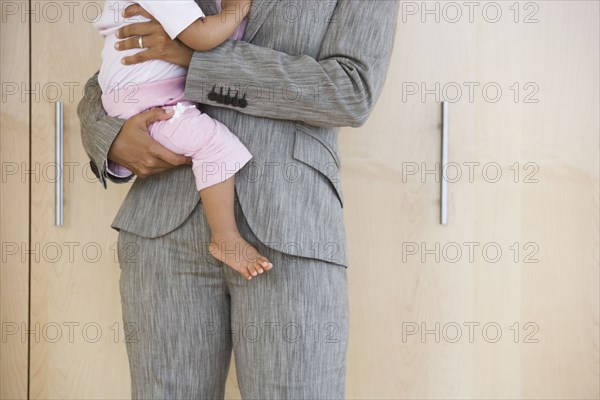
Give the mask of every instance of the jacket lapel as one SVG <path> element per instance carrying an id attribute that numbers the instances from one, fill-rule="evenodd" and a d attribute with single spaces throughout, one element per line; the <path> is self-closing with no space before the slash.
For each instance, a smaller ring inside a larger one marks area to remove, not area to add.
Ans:
<path id="1" fill-rule="evenodd" d="M 243 36 L 241 40 L 243 41 L 250 42 L 263 24 L 269 15 L 280 1 L 281 0 L 253 0 L 248 17 L 247 25 Z"/>

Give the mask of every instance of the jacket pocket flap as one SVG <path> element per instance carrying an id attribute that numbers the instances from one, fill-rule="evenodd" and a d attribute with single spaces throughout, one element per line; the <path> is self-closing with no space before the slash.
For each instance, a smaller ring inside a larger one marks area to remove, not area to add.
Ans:
<path id="1" fill-rule="evenodd" d="M 313 135 L 301 129 L 297 129 L 295 133 L 295 140 L 293 152 L 293 158 L 302 162 L 310 166 L 323 174 L 332 185 L 342 206 L 343 206 L 343 195 L 341 187 L 341 182 L 339 165 L 339 161 L 331 150 L 320 140 Z"/>

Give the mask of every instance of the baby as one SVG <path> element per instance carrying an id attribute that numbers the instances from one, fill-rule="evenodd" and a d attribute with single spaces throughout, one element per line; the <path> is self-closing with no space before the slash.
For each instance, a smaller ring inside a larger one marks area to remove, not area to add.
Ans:
<path id="1" fill-rule="evenodd" d="M 234 173 L 240 170 L 252 157 L 249 151 L 225 125 L 198 110 L 195 103 L 183 99 L 187 69 L 161 60 L 152 60 L 137 64 L 126 66 L 121 63 L 122 58 L 143 50 L 143 37 L 139 38 L 139 50 L 117 51 L 115 45 L 118 41 L 115 35 L 118 29 L 130 23 L 148 21 L 142 17 L 124 19 L 121 12 L 133 2 L 129 0 L 106 0 L 102 16 L 93 25 L 105 39 L 100 70 L 98 80 L 102 90 L 102 102 L 105 110 L 109 116 L 127 119 L 152 107 L 160 107 L 173 112 L 172 118 L 153 123 L 148 130 L 151 137 L 173 152 L 191 157 L 196 186 L 199 193 L 211 232 L 210 253 L 216 258 L 236 270 L 248 280 L 265 270 L 271 269 L 273 265 L 242 237 L 237 228 L 234 212 Z M 210 50 L 230 38 L 238 38 L 239 31 L 253 0 L 223 0 L 221 14 L 206 16 L 194 0 L 135 0 L 138 4 L 152 15 L 162 26 L 171 39 L 178 39 L 192 49 L 202 51 Z M 119 176 L 132 174 L 127 168 L 109 161 L 108 169 Z"/>

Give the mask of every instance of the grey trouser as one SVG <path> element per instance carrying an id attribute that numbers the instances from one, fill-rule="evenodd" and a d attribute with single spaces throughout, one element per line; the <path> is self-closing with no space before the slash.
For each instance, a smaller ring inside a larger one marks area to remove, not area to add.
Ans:
<path id="1" fill-rule="evenodd" d="M 238 225 L 242 236 L 273 263 L 273 269 L 248 281 L 232 269 L 212 257 L 207 250 L 210 233 L 201 202 L 182 226 L 167 235 L 154 239 L 144 238 L 125 231 L 119 233 L 118 252 L 121 269 L 120 286 L 126 343 L 131 373 L 133 399 L 223 399 L 232 348 L 242 399 L 344 399 L 345 364 L 348 339 L 348 317 L 347 268 L 316 259 L 289 256 L 260 244 L 249 228 L 236 198 L 235 206 Z"/>

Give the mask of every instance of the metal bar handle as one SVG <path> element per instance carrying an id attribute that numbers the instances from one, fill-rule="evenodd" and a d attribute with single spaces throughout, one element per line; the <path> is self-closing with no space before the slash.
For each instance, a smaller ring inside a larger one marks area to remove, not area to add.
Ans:
<path id="1" fill-rule="evenodd" d="M 440 221 L 442 225 L 447 225 L 448 221 L 448 182 L 446 178 L 448 161 L 449 127 L 449 103 L 446 101 L 442 101 L 442 125 L 441 166 L 441 185 L 440 208 Z"/>
<path id="2" fill-rule="evenodd" d="M 63 226 L 63 101 L 57 101 L 55 108 L 56 117 L 55 128 L 55 159 L 57 168 L 57 172 L 55 186 L 55 226 Z"/>

